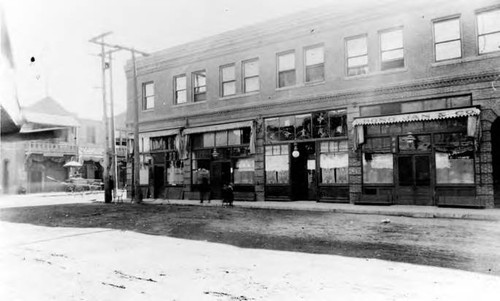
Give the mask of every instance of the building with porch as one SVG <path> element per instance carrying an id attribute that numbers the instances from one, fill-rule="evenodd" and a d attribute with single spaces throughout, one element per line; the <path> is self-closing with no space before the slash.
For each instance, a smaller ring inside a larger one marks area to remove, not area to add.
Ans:
<path id="1" fill-rule="evenodd" d="M 430 1 L 406 2 L 387 0 L 373 4 L 365 3 L 357 9 L 333 6 L 310 10 L 163 50 L 137 60 L 138 88 L 141 93 L 139 111 L 140 184 L 146 196 L 197 198 L 198 173 L 202 168 L 208 170 L 214 198 L 220 197 L 221 186 L 226 182 L 234 182 L 235 198 L 242 200 L 304 200 L 361 204 L 406 204 L 410 205 L 492 207 L 500 204 L 500 200 L 495 201 L 495 192 L 500 193 L 500 118 L 500 5 L 494 0 L 462 1 Z M 128 81 L 128 120 L 133 120 L 133 71 L 130 63 L 126 69 Z"/>

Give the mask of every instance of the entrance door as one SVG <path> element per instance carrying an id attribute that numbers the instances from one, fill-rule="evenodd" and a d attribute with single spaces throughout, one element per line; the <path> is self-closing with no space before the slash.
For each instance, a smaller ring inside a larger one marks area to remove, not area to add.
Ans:
<path id="1" fill-rule="evenodd" d="M 9 160 L 5 159 L 3 162 L 3 175 L 2 180 L 3 178 L 2 186 L 4 195 L 9 193 L 9 169 L 8 164 L 9 166 Z"/>
<path id="2" fill-rule="evenodd" d="M 430 155 L 400 155 L 398 158 L 398 187 L 397 192 L 398 196 L 397 203 L 404 205 L 433 205 L 431 185 L 431 180 Z"/>
<path id="3" fill-rule="evenodd" d="M 212 162 L 211 166 L 210 179 L 210 185 L 212 193 L 212 199 L 222 199 L 222 188 L 225 183 L 231 183 L 231 163 L 223 161 L 218 162 Z"/>
<path id="4" fill-rule="evenodd" d="M 292 145 L 290 172 L 291 196 L 291 200 L 316 200 L 316 191 L 317 185 L 315 169 L 316 168 L 315 159 L 315 147 L 314 143 L 298 143 L 297 148 L 299 154 L 298 158 L 293 156 L 294 146 Z"/>
<path id="5" fill-rule="evenodd" d="M 30 188 L 30 193 L 34 193 L 41 192 L 42 190 L 42 172 L 40 171 L 31 171 L 30 174 L 30 184 L 29 182 Z"/>
<path id="6" fill-rule="evenodd" d="M 165 196 L 163 196 L 164 190 L 164 166 L 160 165 L 155 165 L 154 168 L 154 198 L 160 198 Z"/>

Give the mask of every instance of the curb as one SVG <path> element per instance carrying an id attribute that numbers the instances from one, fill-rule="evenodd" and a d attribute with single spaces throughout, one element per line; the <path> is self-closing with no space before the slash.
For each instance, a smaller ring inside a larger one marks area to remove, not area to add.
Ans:
<path id="1" fill-rule="evenodd" d="M 405 210 L 389 210 L 377 209 L 355 208 L 329 208 L 327 204 L 319 206 L 309 205 L 289 205 L 281 203 L 278 205 L 268 202 L 264 205 L 250 202 L 235 202 L 235 207 L 255 209 L 292 210 L 299 211 L 327 212 L 343 214 L 379 215 L 386 216 L 396 216 L 416 218 L 424 218 L 433 219 L 437 218 L 446 219 L 456 219 L 486 221 L 500 221 L 500 209 L 493 214 L 469 213 L 464 213 L 463 210 L 480 210 L 478 209 L 448 208 L 438 208 L 448 212 L 429 212 Z M 199 201 L 179 200 L 171 200 L 143 199 L 144 203 L 149 204 L 175 205 L 178 206 L 204 206 L 217 207 L 221 206 L 221 201 L 213 199 L 212 203 L 200 204 Z M 459 210 L 462 212 L 451 212 L 454 210 Z M 487 209 L 479 209 L 482 210 L 489 210 Z"/>

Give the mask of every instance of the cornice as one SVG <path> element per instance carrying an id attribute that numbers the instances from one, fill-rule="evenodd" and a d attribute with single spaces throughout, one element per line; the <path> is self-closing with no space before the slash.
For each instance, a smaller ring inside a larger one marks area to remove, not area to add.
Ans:
<path id="1" fill-rule="evenodd" d="M 291 111 L 296 112 L 296 106 L 314 102 L 319 107 L 323 105 L 330 106 L 334 103 L 336 107 L 344 107 L 355 104 L 351 100 L 355 99 L 358 106 L 360 104 L 358 99 L 376 97 L 393 94 L 400 94 L 417 91 L 442 88 L 452 86 L 459 86 L 492 81 L 498 76 L 498 73 L 485 73 L 481 74 L 469 74 L 452 77 L 442 77 L 389 85 L 378 87 L 371 87 L 360 89 L 354 89 L 346 90 L 336 93 L 320 94 L 304 97 L 288 98 L 266 104 L 256 103 L 245 107 L 222 109 L 218 108 L 207 112 L 178 116 L 170 116 L 140 121 L 141 125 L 152 124 L 168 120 L 169 124 L 201 117 L 214 119 L 214 121 L 229 114 L 239 114 L 251 111 L 256 112 L 255 116 L 259 116 L 267 117 L 265 112 L 274 112 L 272 109 L 281 108 L 285 105 Z"/>

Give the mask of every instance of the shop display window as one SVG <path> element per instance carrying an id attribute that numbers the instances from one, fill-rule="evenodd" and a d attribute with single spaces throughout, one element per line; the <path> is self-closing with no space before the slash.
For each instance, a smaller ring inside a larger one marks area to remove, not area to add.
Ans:
<path id="1" fill-rule="evenodd" d="M 348 183 L 348 160 L 347 143 L 346 139 L 341 141 L 337 141 L 323 142 L 320 145 L 321 154 L 320 155 L 320 182 L 324 184 L 343 184 Z"/>
<path id="2" fill-rule="evenodd" d="M 307 114 L 269 118 L 265 120 L 266 136 L 266 142 L 300 140 L 316 138 L 342 137 L 347 135 L 347 117 L 345 108 L 340 110 L 337 110 L 318 112 Z"/>
<path id="3" fill-rule="evenodd" d="M 183 183 L 183 166 L 182 161 L 178 160 L 174 161 L 167 161 L 166 164 L 167 168 L 166 173 L 167 171 L 167 184 L 172 185 L 182 185 Z"/>
<path id="4" fill-rule="evenodd" d="M 265 150 L 266 155 L 265 158 L 266 184 L 289 184 L 289 162 L 288 145 L 276 145 L 274 146 L 266 146 Z"/>
<path id="5" fill-rule="evenodd" d="M 254 158 L 240 158 L 240 159 L 235 160 L 233 176 L 234 174 L 234 184 L 254 184 L 254 173 L 255 169 L 254 164 Z"/>
<path id="6" fill-rule="evenodd" d="M 393 154 L 383 154 L 365 153 L 363 156 L 363 182 L 366 184 L 393 184 L 393 177 L 394 169 Z"/>
<path id="7" fill-rule="evenodd" d="M 474 162 L 472 152 L 465 153 L 453 155 L 448 153 L 436 152 L 435 156 L 436 172 L 436 180 L 437 184 L 474 184 Z"/>

